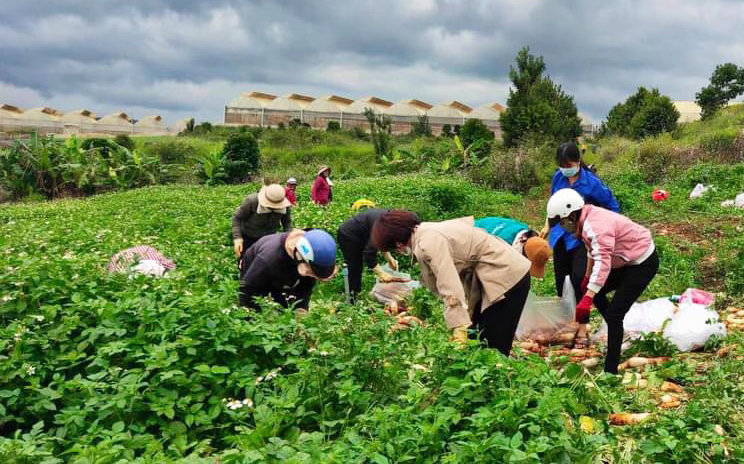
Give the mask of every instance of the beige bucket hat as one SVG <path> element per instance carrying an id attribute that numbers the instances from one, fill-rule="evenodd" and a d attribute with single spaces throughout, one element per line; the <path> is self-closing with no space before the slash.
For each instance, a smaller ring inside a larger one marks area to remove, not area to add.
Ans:
<path id="1" fill-rule="evenodd" d="M 261 188 L 258 195 L 259 205 L 264 208 L 279 209 L 290 207 L 291 203 L 286 199 L 284 188 L 278 184 L 271 184 Z"/>

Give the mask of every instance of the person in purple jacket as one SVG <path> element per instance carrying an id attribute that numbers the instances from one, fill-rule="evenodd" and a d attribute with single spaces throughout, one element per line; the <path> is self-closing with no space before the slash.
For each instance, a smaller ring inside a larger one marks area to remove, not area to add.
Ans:
<path id="1" fill-rule="evenodd" d="M 614 212 L 619 212 L 620 208 L 612 192 L 588 167 L 583 164 L 578 146 L 574 142 L 562 143 L 555 154 L 558 168 L 552 179 L 551 188 L 551 195 L 564 188 L 571 188 L 578 192 L 583 198 L 585 203 L 595 205 Z M 587 264 L 587 254 L 579 239 L 568 232 L 558 224 L 550 228 L 548 243 L 553 250 L 555 282 L 558 295 L 562 297 L 563 285 L 566 276 L 570 276 L 577 302 L 581 297 L 580 288 Z"/>
<path id="2" fill-rule="evenodd" d="M 586 328 L 592 306 L 596 306 L 608 325 L 608 342 L 604 370 L 611 373 L 617 373 L 623 335 L 623 321 L 626 314 L 647 287 L 658 271 L 659 261 L 652 236 L 649 230 L 624 216 L 606 209 L 585 203 L 580 194 L 571 188 L 558 190 L 550 199 L 547 206 L 549 226 L 561 225 L 562 229 L 580 239 L 589 253 L 587 269 L 580 290 L 583 295 L 576 308 L 576 320 L 580 325 L 577 339 L 586 340 Z M 611 302 L 606 295 L 615 291 Z"/>

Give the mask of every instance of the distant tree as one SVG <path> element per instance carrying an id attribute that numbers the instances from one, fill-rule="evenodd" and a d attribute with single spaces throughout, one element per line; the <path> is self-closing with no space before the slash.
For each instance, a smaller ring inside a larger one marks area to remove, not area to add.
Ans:
<path id="1" fill-rule="evenodd" d="M 377 162 L 380 163 L 383 157 L 389 155 L 392 151 L 392 141 L 391 137 L 392 121 L 389 116 L 381 114 L 376 114 L 373 109 L 365 107 L 364 114 L 370 126 L 370 132 L 375 152 Z"/>
<path id="2" fill-rule="evenodd" d="M 744 93 L 744 67 L 740 68 L 735 63 L 725 63 L 727 64 L 718 65 L 711 76 L 709 85 L 702 88 L 696 95 L 696 102 L 701 108 L 702 112 L 701 119 L 706 119 L 713 115 L 719 109 L 724 106 L 731 100 Z"/>
<path id="3" fill-rule="evenodd" d="M 290 128 L 298 128 L 302 126 L 302 123 L 299 118 L 294 118 L 290 120 L 288 126 Z"/>
<path id="4" fill-rule="evenodd" d="M 636 93 L 627 98 L 625 102 L 616 104 L 610 111 L 607 120 L 603 125 L 601 132 L 608 135 L 618 135 L 637 139 L 658 134 L 664 132 L 669 132 L 675 129 L 679 114 L 670 98 L 660 94 L 659 90 L 655 88 L 649 91 L 644 87 L 639 87 Z"/>
<path id="5" fill-rule="evenodd" d="M 524 139 L 534 135 L 556 141 L 572 140 L 581 135 L 581 124 L 573 97 L 567 94 L 547 76 L 543 76 L 546 67 L 542 57 L 537 57 L 529 53 L 529 47 L 523 47 L 516 56 L 516 68 L 511 67 L 509 75 L 512 83 L 507 102 L 507 108 L 500 117 L 505 146 L 514 146 Z"/>
<path id="6" fill-rule="evenodd" d="M 457 125 L 454 125 L 453 132 L 454 135 L 459 135 L 461 130 L 461 126 L 459 124 L 455 124 Z"/>
<path id="7" fill-rule="evenodd" d="M 442 128 L 442 130 L 441 135 L 445 137 L 452 137 L 453 133 L 452 132 L 452 128 L 450 124 L 444 124 Z"/>
<path id="8" fill-rule="evenodd" d="M 418 117 L 416 122 L 412 125 L 411 132 L 413 135 L 422 136 L 432 136 L 432 131 L 431 126 L 427 115 L 422 115 Z"/>
<path id="9" fill-rule="evenodd" d="M 327 124 L 326 131 L 331 132 L 335 132 L 340 130 L 341 128 L 340 123 L 337 121 L 329 121 Z"/>

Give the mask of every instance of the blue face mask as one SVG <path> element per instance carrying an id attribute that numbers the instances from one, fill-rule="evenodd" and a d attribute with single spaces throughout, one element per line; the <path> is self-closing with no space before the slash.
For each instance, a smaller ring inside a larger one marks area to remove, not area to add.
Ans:
<path id="1" fill-rule="evenodd" d="M 559 167 L 560 172 L 566 177 L 568 178 L 576 176 L 578 174 L 580 167 L 578 166 L 572 166 L 574 167 L 567 168 Z"/>

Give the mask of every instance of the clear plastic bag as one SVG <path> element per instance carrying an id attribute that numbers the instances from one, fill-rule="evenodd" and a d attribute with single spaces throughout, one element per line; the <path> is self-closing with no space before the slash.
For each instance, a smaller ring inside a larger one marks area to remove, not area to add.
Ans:
<path id="1" fill-rule="evenodd" d="M 387 273 L 392 276 L 407 279 L 407 282 L 396 282 L 384 283 L 377 280 L 370 294 L 375 300 L 384 304 L 388 304 L 394 301 L 399 302 L 403 300 L 410 293 L 415 289 L 420 287 L 420 282 L 416 280 L 411 280 L 410 274 L 394 271 L 386 264 L 381 268 Z"/>
<path id="2" fill-rule="evenodd" d="M 642 303 L 634 303 L 626 314 L 623 321 L 625 338 L 632 339 L 638 339 L 642 334 L 661 330 L 665 321 L 672 318 L 676 311 L 676 305 L 667 298 L 658 298 L 660 299 L 649 300 Z M 606 343 L 607 339 L 607 324 L 603 321 L 601 326 L 597 332 L 591 336 L 591 343 L 599 342 Z"/>
<path id="3" fill-rule="evenodd" d="M 563 297 L 539 297 L 530 292 L 522 313 L 515 335 L 518 340 L 524 340 L 528 339 L 537 341 L 541 343 L 546 343 L 563 331 L 569 332 L 573 329 L 575 335 L 575 314 L 576 302 L 573 288 L 570 278 L 566 277 L 563 288 Z"/>
<path id="4" fill-rule="evenodd" d="M 715 335 L 722 336 L 726 336 L 726 326 L 721 322 L 717 312 L 706 308 L 706 306 L 697 304 L 687 303 L 683 303 L 679 305 L 679 310 L 665 328 L 663 335 L 673 343 L 681 351 L 692 351 L 703 347 L 710 337 Z"/>
<path id="5" fill-rule="evenodd" d="M 136 265 L 131 268 L 132 274 L 139 274 L 152 276 L 157 277 L 163 277 L 167 271 L 165 267 L 159 262 L 155 260 L 142 260 Z"/>

